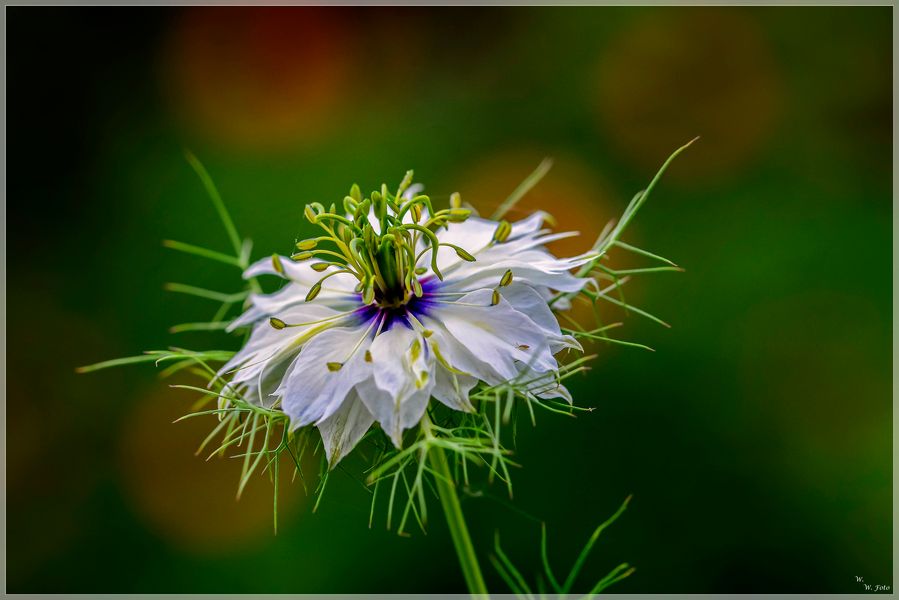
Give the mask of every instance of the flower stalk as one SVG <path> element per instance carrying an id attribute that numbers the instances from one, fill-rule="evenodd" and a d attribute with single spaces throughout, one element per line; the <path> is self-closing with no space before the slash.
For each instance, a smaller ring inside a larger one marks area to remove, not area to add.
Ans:
<path id="1" fill-rule="evenodd" d="M 439 445 L 432 445 L 429 450 L 428 459 L 435 471 L 435 482 L 438 494 L 467 587 L 472 596 L 487 596 L 487 590 L 473 545 L 470 537 L 456 490 L 455 483 L 445 453 Z"/>

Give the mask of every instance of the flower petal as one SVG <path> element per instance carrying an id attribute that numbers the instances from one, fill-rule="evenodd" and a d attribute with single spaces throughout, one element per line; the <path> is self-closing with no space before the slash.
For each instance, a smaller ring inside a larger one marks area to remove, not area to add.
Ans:
<path id="1" fill-rule="evenodd" d="M 434 360 L 422 335 L 400 322 L 396 322 L 392 328 L 379 334 L 372 343 L 370 349 L 372 378 L 357 389 L 363 402 L 397 447 L 401 446 L 402 431 L 417 424 L 425 410 L 434 385 L 434 378 L 430 375 Z"/>
<path id="2" fill-rule="evenodd" d="M 374 422 L 374 417 L 367 409 L 354 389 L 347 396 L 340 408 L 327 418 L 317 424 L 320 431 L 330 468 L 334 467 L 341 459 L 349 453 L 362 438 Z"/>
<path id="3" fill-rule="evenodd" d="M 363 359 L 373 334 L 373 328 L 368 322 L 355 327 L 335 327 L 315 335 L 307 342 L 291 365 L 275 394 L 282 398 L 282 410 L 290 417 L 293 428 L 327 419 L 341 406 L 352 388 L 371 375 L 371 365 Z M 338 369 L 332 368 L 337 364 L 341 365 Z"/>

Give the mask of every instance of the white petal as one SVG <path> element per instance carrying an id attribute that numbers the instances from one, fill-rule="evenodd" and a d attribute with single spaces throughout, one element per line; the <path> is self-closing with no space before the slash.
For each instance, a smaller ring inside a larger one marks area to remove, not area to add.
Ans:
<path id="1" fill-rule="evenodd" d="M 345 327 L 333 328 L 313 336 L 304 346 L 290 367 L 286 376 L 275 394 L 282 398 L 282 410 L 290 417 L 293 428 L 326 419 L 340 407 L 352 388 L 371 374 L 371 366 L 363 359 L 374 330 L 366 323 L 355 327 Z M 327 363 L 343 363 L 341 369 L 332 371 Z"/>
<path id="2" fill-rule="evenodd" d="M 322 421 L 318 425 L 330 467 L 332 468 L 345 456 L 350 452 L 373 424 L 374 418 L 359 398 L 355 390 L 350 392 L 340 408 L 330 416 Z"/>
<path id="3" fill-rule="evenodd" d="M 274 399 L 268 398 L 280 384 L 280 378 L 300 350 L 301 346 L 310 336 L 323 328 L 353 320 L 352 315 L 344 319 L 326 320 L 342 314 L 326 306 L 315 304 L 307 304 L 291 308 L 285 313 L 290 322 L 304 325 L 277 330 L 266 321 L 257 324 L 253 329 L 249 339 L 243 348 L 218 371 L 218 378 L 233 373 L 231 384 L 233 388 L 245 387 L 246 400 L 262 405 L 269 406 Z"/>
<path id="4" fill-rule="evenodd" d="M 403 431 L 417 425 L 424 414 L 434 385 L 432 377 L 420 390 L 413 387 L 404 389 L 400 395 L 395 397 L 378 387 L 372 378 L 357 386 L 359 395 L 365 405 L 397 448 L 401 448 Z"/>
<path id="5" fill-rule="evenodd" d="M 510 303 L 515 310 L 529 318 L 533 323 L 541 329 L 550 343 L 552 353 L 554 354 L 566 347 L 581 350 L 583 349 L 576 339 L 568 335 L 562 335 L 559 323 L 543 296 L 533 288 L 527 285 L 513 281 L 511 285 L 500 289 L 502 297 Z"/>
<path id="6" fill-rule="evenodd" d="M 511 379 L 523 369 L 538 373 L 557 370 L 558 366 L 551 350 L 551 341 L 531 319 L 516 310 L 504 298 L 495 306 L 490 306 L 493 290 L 480 290 L 461 297 L 458 301 L 440 304 L 433 312 L 434 319 L 439 320 L 456 340 L 471 351 L 481 362 L 486 363 L 506 379 Z"/>
<path id="7" fill-rule="evenodd" d="M 454 373 L 437 364 L 435 371 L 435 383 L 432 394 L 436 399 L 452 409 L 467 412 L 473 412 L 474 408 L 469 399 L 469 392 L 478 383 L 478 378 L 468 375 Z"/>
<path id="8" fill-rule="evenodd" d="M 434 360 L 423 337 L 401 322 L 395 322 L 393 327 L 377 336 L 370 346 L 372 377 L 370 381 L 358 387 L 360 398 L 398 448 L 401 443 L 402 431 L 417 424 L 426 408 L 434 383 L 431 373 Z"/>

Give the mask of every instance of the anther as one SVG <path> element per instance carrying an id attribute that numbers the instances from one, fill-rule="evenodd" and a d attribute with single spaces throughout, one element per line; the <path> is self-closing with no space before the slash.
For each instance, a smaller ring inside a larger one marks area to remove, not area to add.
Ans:
<path id="1" fill-rule="evenodd" d="M 420 355 L 421 349 L 421 345 L 420 340 L 416 338 L 413 342 L 410 348 L 410 363 L 414 363 Z"/>
<path id="2" fill-rule="evenodd" d="M 461 195 L 457 192 L 455 192 L 450 195 L 450 201 L 449 199 L 451 209 L 457 209 L 461 208 L 462 204 Z"/>
<path id="3" fill-rule="evenodd" d="M 513 274 L 511 269 L 505 272 L 500 281 L 500 287 L 505 287 L 511 284 L 513 280 Z"/>
<path id="4" fill-rule="evenodd" d="M 370 350 L 366 350 L 365 353 L 364 358 L 365 362 L 371 363 L 373 360 L 372 354 L 371 354 Z"/>
<path id="5" fill-rule="evenodd" d="M 463 222 L 469 218 L 472 212 L 472 211 L 468 209 L 455 208 L 449 210 L 448 215 L 448 221 L 455 223 L 459 223 Z"/>
<path id="6" fill-rule="evenodd" d="M 330 372 L 334 372 L 338 371 L 342 368 L 343 364 L 344 363 L 336 362 L 327 362 L 327 367 Z"/>
<path id="7" fill-rule="evenodd" d="M 462 259 L 468 262 L 474 262 L 476 261 L 475 257 L 468 252 L 462 248 L 457 246 L 452 246 L 458 256 Z"/>
<path id="8" fill-rule="evenodd" d="M 304 261 L 309 259 L 313 257 L 315 253 L 307 251 L 308 252 L 302 252 L 291 255 L 291 260 L 298 262 Z"/>
<path id="9" fill-rule="evenodd" d="M 316 248 L 318 241 L 315 239 L 308 239 L 298 242 L 296 245 L 297 248 L 302 251 L 312 250 L 312 249 Z"/>
<path id="10" fill-rule="evenodd" d="M 283 321 L 274 317 L 270 317 L 270 324 L 272 328 L 279 330 L 284 329 L 288 325 Z"/>
<path id="11" fill-rule="evenodd" d="M 321 291 L 321 282 L 318 282 L 312 286 L 306 296 L 305 301 L 309 302 L 313 300 L 318 296 Z"/>
<path id="12" fill-rule="evenodd" d="M 494 289 L 492 294 L 491 303 L 490 305 L 493 306 L 499 304 L 501 297 L 500 293 L 498 290 Z"/>
<path id="13" fill-rule="evenodd" d="M 324 263 L 316 263 L 311 265 L 311 267 L 314 271 L 318 272 L 322 272 L 326 270 L 330 265 L 332 263 L 326 263 L 322 262 Z"/>
<path id="14" fill-rule="evenodd" d="M 511 226 L 509 222 L 505 220 L 502 220 L 497 227 L 493 237 L 494 242 L 501 243 L 507 240 L 511 232 Z"/>
<path id="15" fill-rule="evenodd" d="M 282 263 L 279 256 L 277 254 L 273 254 L 271 259 L 274 270 L 280 275 L 284 275 L 285 271 Z"/>

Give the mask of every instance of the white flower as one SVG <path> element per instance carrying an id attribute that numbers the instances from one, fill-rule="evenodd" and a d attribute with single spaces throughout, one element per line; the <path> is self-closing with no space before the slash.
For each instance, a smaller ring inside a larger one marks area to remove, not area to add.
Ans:
<path id="1" fill-rule="evenodd" d="M 550 234 L 543 226 L 543 212 L 512 224 L 471 216 L 454 195 L 453 208 L 434 212 L 426 196 L 412 196 L 408 175 L 394 196 L 383 190 L 364 200 L 355 185 L 341 214 L 314 203 L 306 208 L 306 218 L 322 227 L 327 235 L 298 243 L 301 252 L 290 258 L 277 256 L 254 263 L 243 275 L 247 278 L 273 274 L 288 281 L 278 293 L 250 295 L 250 308 L 229 327 L 253 327 L 247 344 L 221 369 L 220 376 L 230 376 L 230 387 L 250 401 L 281 410 L 289 417 L 292 429 L 312 424 L 319 428 L 332 467 L 353 448 L 376 420 L 398 448 L 404 431 L 420 422 L 431 397 L 457 411 L 473 411 L 468 394 L 480 381 L 492 386 L 513 380 L 523 383 L 528 393 L 540 398 L 571 397 L 556 378 L 559 366 L 554 355 L 566 348 L 581 348 L 572 336 L 563 335 L 548 302 L 556 292 L 577 292 L 587 282 L 570 271 L 596 257 L 591 253 L 568 259 L 555 258 L 544 244 L 575 233 Z M 330 262 L 309 262 L 313 256 Z"/>

